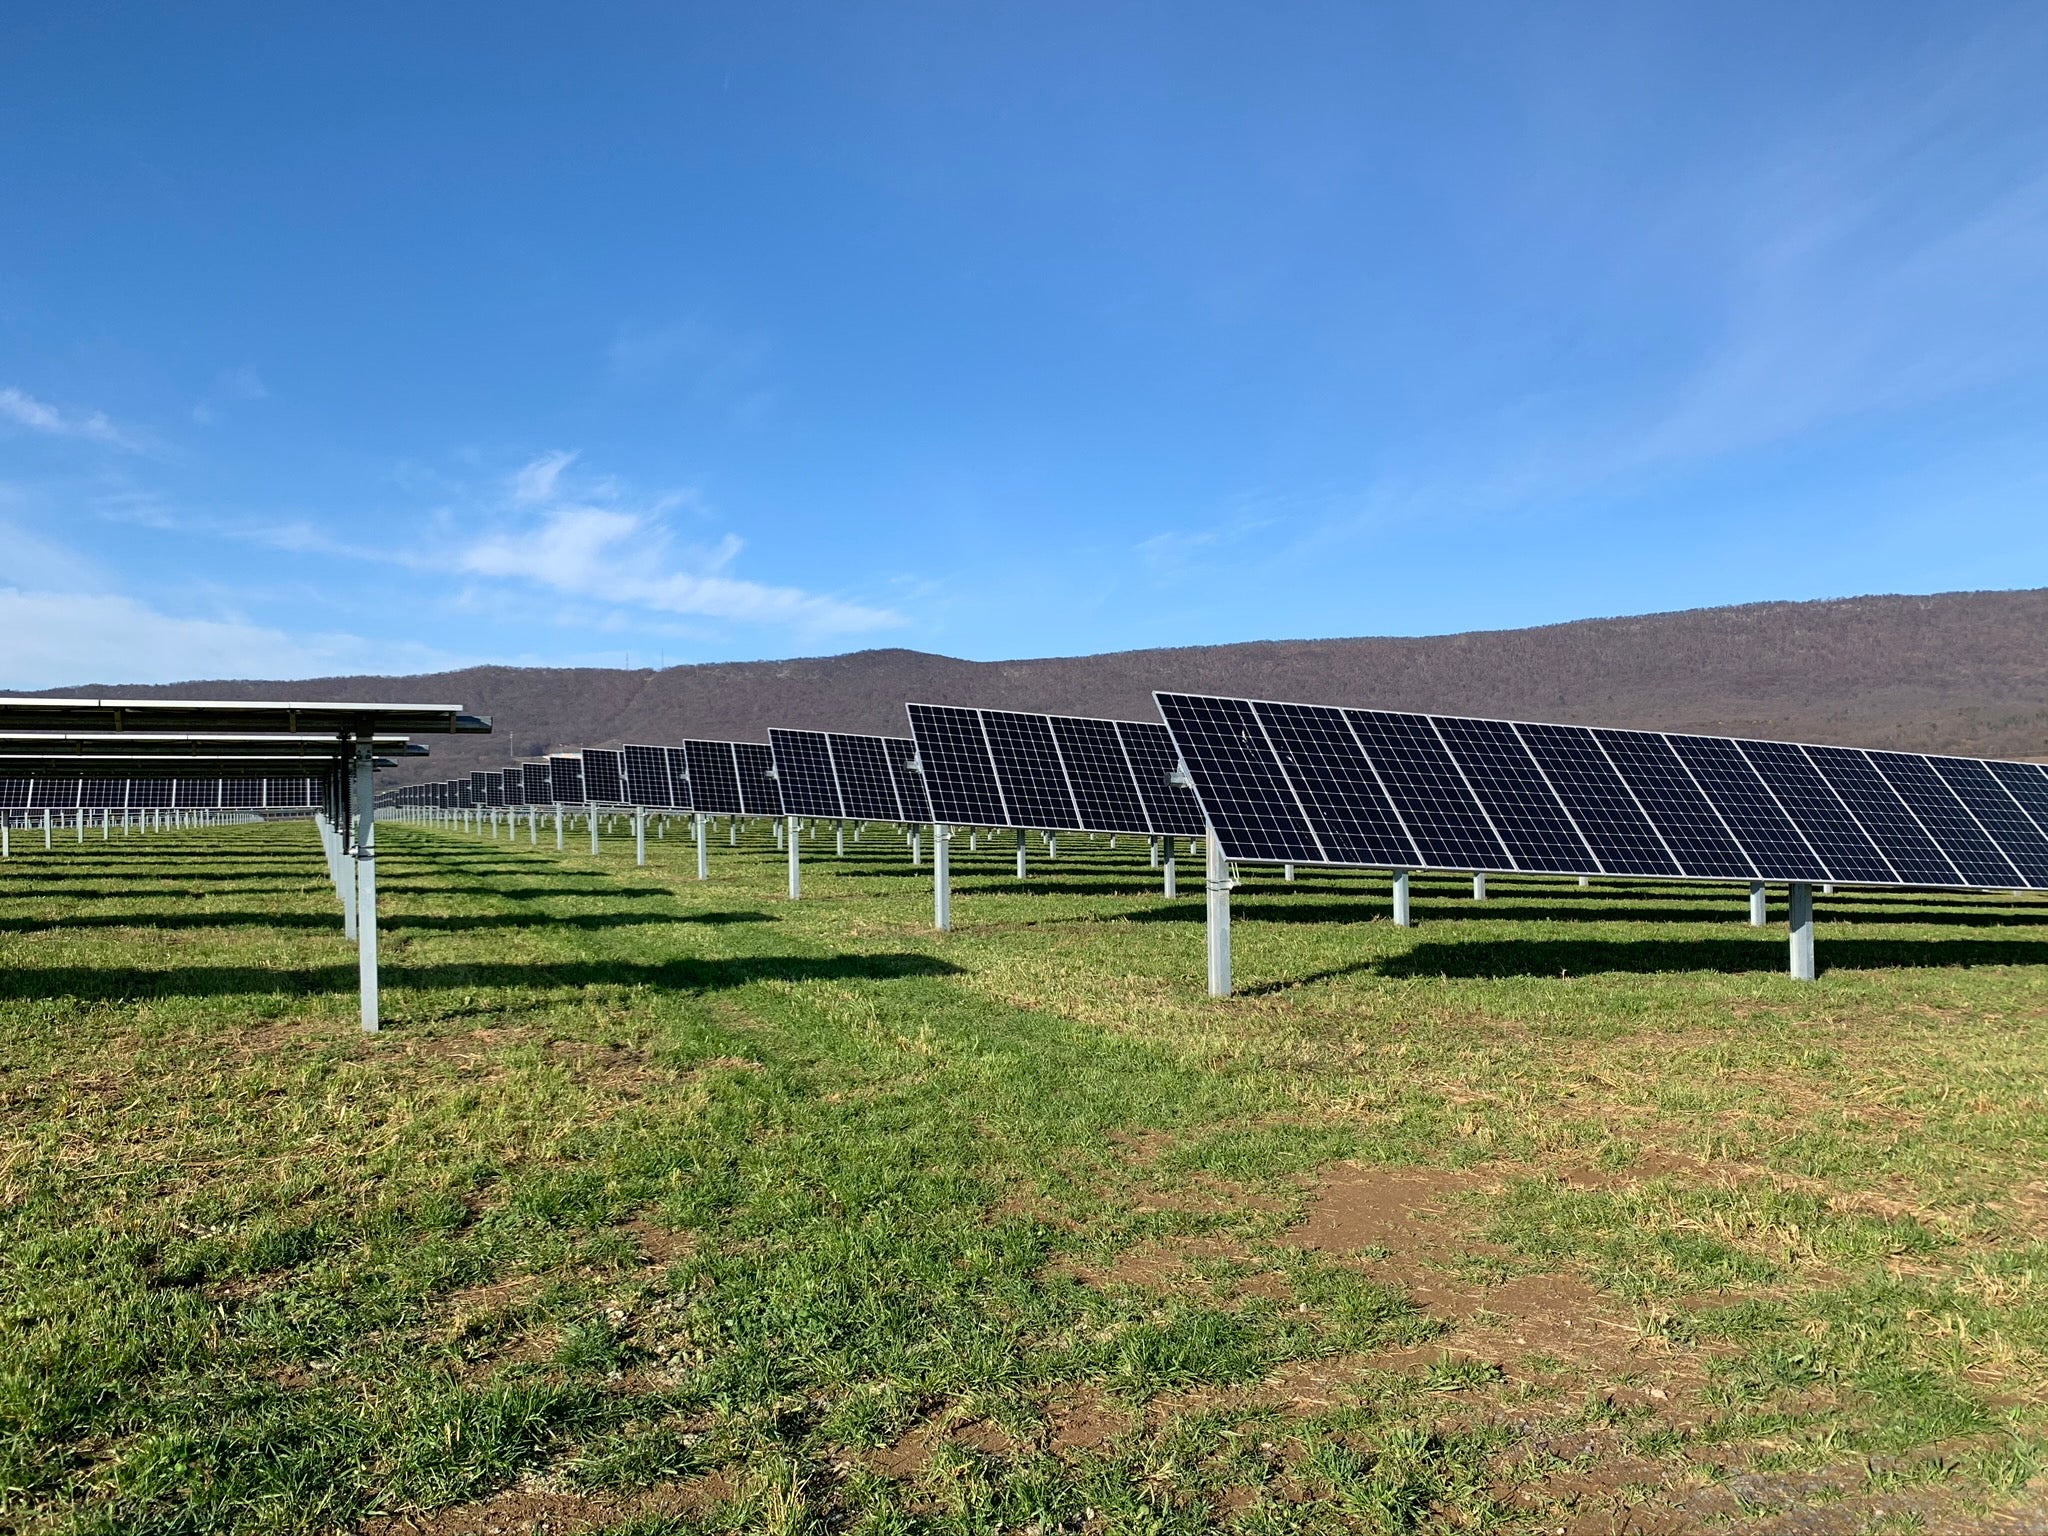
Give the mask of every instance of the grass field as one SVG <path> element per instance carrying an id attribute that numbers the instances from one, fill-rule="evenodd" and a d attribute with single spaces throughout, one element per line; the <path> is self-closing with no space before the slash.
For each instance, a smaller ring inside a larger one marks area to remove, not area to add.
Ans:
<path id="1" fill-rule="evenodd" d="M 1819 983 L 1786 980 L 1783 924 L 1751 931 L 1739 889 L 1501 880 L 1481 907 L 1462 882 L 1417 880 L 1415 929 L 1388 924 L 1384 880 L 1312 873 L 1290 887 L 1256 873 L 1236 899 L 1237 998 L 1203 997 L 1200 892 L 1163 902 L 1139 847 L 1069 839 L 1019 887 L 1004 851 L 956 852 L 956 932 L 930 932 L 930 881 L 879 831 L 839 860 L 812 843 L 803 903 L 782 901 L 782 859 L 758 833 L 699 884 L 682 838 L 564 851 L 392 825 L 382 830 L 386 1033 L 356 1033 L 353 962 L 310 828 L 280 825 L 22 850 L 0 869 L 0 1528 L 34 1531 L 1040 1531 L 2048 1530 L 2048 902 L 1846 895 L 1821 899 Z"/>

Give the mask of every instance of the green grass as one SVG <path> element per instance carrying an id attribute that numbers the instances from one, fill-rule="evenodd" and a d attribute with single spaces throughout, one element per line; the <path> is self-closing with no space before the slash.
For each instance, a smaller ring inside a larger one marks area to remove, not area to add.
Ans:
<path id="1" fill-rule="evenodd" d="M 1416 929 L 1390 926 L 1383 880 L 1307 871 L 1292 887 L 1255 870 L 1236 897 L 1237 998 L 1202 997 L 1201 896 L 1163 902 L 1139 846 L 1071 838 L 1020 887 L 1004 850 L 956 851 L 956 932 L 931 933 L 929 879 L 882 830 L 836 860 L 825 837 L 807 846 L 805 901 L 788 904 L 776 850 L 715 842 L 705 885 L 682 837 L 565 851 L 391 825 L 382 829 L 386 1033 L 356 1033 L 353 962 L 310 828 L 257 827 L 17 850 L 0 879 L 0 1528 L 84 1532 L 327 1531 L 464 1509 L 545 1510 L 552 1530 L 1549 1530 L 1599 1504 L 1737 1510 L 1822 1473 L 1844 1500 L 1932 1499 L 1930 1525 L 1964 1504 L 2022 1497 L 2042 1460 L 2048 1328 L 2048 902 L 1857 895 L 1821 899 L 1819 983 L 1783 978 L 1783 929 L 1749 930 L 1741 890 L 1497 879 L 1483 907 L 1461 882 L 1416 880 Z M 1307 1249 L 1297 1229 L 1337 1174 L 1382 1166 L 1441 1170 L 1448 1193 L 1430 1251 Z M 1605 1330 L 1576 1354 L 1514 1311 L 1519 1287 L 1570 1283 Z M 1467 1316 L 1423 1305 L 1438 1281 L 1493 1298 Z M 1876 1504 L 1871 1518 L 1909 1529 L 1921 1506 Z"/>

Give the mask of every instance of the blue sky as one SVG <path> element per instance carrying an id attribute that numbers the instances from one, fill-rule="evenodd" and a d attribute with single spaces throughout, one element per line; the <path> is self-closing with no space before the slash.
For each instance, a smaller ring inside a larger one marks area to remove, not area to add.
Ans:
<path id="1" fill-rule="evenodd" d="M 648 664 L 907 646 L 985 658 L 1278 637 L 1444 632 L 1750 600 L 2048 583 L 2048 7 L 1850 4 L 463 6 L 12 6 L 0 31 L 0 685 L 419 670 L 476 662 Z"/>

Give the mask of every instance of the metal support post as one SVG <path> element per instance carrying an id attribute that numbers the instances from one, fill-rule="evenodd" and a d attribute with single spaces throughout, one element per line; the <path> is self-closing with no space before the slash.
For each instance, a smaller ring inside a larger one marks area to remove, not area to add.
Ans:
<path id="1" fill-rule="evenodd" d="M 1045 839 L 1048 860 L 1057 859 L 1057 833 L 1047 832 Z"/>
<path id="2" fill-rule="evenodd" d="M 636 858 L 636 865 L 642 866 L 646 865 L 645 810 L 636 809 L 634 816 L 634 823 Z"/>
<path id="3" fill-rule="evenodd" d="M 797 818 L 789 816 L 784 827 L 788 869 L 788 897 L 793 901 L 801 898 L 801 840 L 798 834 Z"/>
<path id="4" fill-rule="evenodd" d="M 1813 894 L 1811 884 L 1795 881 L 1789 888 L 1789 904 L 1790 974 L 1795 979 L 1811 981 L 1816 977 L 1814 931 Z"/>
<path id="5" fill-rule="evenodd" d="M 1208 994 L 1213 997 L 1225 997 L 1231 995 L 1230 897 L 1231 883 L 1221 847 L 1211 828 L 1205 837 L 1206 863 Z"/>
<path id="6" fill-rule="evenodd" d="M 950 932 L 950 845 L 952 830 L 949 826 L 934 823 L 932 829 L 935 929 L 941 932 Z"/>
<path id="7" fill-rule="evenodd" d="M 782 820 L 778 820 L 773 823 L 773 834 L 775 845 L 779 850 L 783 845 L 784 835 L 784 826 Z"/>
<path id="8" fill-rule="evenodd" d="M 595 813 L 591 813 L 586 816 L 590 837 L 590 853 L 594 856 L 599 855 L 599 820 Z"/>
<path id="9" fill-rule="evenodd" d="M 1175 898 L 1177 894 L 1177 874 L 1175 853 L 1173 840 L 1169 838 L 1164 841 L 1164 854 L 1160 862 L 1163 869 L 1163 895 L 1167 898 Z"/>
<path id="10" fill-rule="evenodd" d="M 694 822 L 697 868 L 697 878 L 701 881 L 708 879 L 707 818 L 701 813 L 696 813 L 693 818 Z"/>
<path id="11" fill-rule="evenodd" d="M 1156 836 L 1148 839 L 1148 867 L 1156 869 L 1160 864 L 1160 839 Z"/>
<path id="12" fill-rule="evenodd" d="M 1283 866 L 1283 881 L 1287 883 L 1294 883 L 1296 876 L 1296 869 L 1293 862 L 1285 862 Z"/>
<path id="13" fill-rule="evenodd" d="M 528 822 L 529 842 L 530 846 L 538 846 L 538 821 L 537 808 L 529 808 L 528 815 Z"/>
<path id="14" fill-rule="evenodd" d="M 1754 927 L 1763 927 L 1767 925 L 1767 887 L 1762 881 L 1751 883 L 1749 894 L 1749 924 Z"/>
<path id="15" fill-rule="evenodd" d="M 1016 856 L 1016 878 L 1021 881 L 1028 877 L 1026 832 L 1020 828 L 1015 832 Z"/>
<path id="16" fill-rule="evenodd" d="M 52 812 L 46 808 L 43 814 L 43 838 L 45 850 L 50 851 L 53 845 L 52 836 Z"/>
<path id="17" fill-rule="evenodd" d="M 1584 875 L 1580 875 L 1577 880 L 1577 884 L 1582 888 L 1589 887 L 1590 883 L 1590 878 Z"/>
<path id="18" fill-rule="evenodd" d="M 1407 928 L 1412 926 L 1410 883 L 1410 872 L 1403 870 L 1393 873 L 1392 899 L 1393 923 L 1398 927 Z"/>
<path id="19" fill-rule="evenodd" d="M 358 743 L 355 755 L 357 828 L 355 874 L 362 1032 L 376 1033 L 380 1026 L 380 1012 L 375 848 L 374 757 L 369 743 Z"/>
<path id="20" fill-rule="evenodd" d="M 842 821 L 837 824 L 836 839 L 836 855 L 844 858 L 846 841 L 846 823 Z"/>
<path id="21" fill-rule="evenodd" d="M 912 868 L 920 867 L 922 862 L 922 836 L 921 831 L 914 829 L 909 832 L 908 837 Z"/>
<path id="22" fill-rule="evenodd" d="M 1488 898 L 1486 885 L 1487 877 L 1485 873 L 1475 873 L 1473 877 L 1473 901 L 1484 901 Z"/>
<path id="23" fill-rule="evenodd" d="M 555 845 L 558 852 L 564 849 L 564 815 L 561 805 L 555 805 L 554 812 Z"/>
<path id="24" fill-rule="evenodd" d="M 728 818 L 729 846 L 738 847 L 738 825 L 737 818 Z"/>

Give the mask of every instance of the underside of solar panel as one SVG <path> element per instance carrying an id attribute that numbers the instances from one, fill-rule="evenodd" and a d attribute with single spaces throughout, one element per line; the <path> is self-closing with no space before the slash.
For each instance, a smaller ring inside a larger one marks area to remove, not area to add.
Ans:
<path id="1" fill-rule="evenodd" d="M 2048 888 L 2048 770 L 2043 765 L 1707 736 L 1391 712 L 1159 692 L 1161 714 L 1221 848 L 1233 860 L 1363 867 L 1971 889 Z"/>

